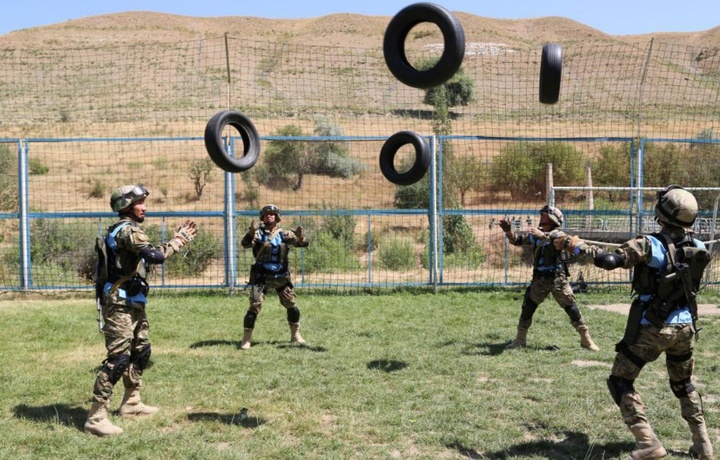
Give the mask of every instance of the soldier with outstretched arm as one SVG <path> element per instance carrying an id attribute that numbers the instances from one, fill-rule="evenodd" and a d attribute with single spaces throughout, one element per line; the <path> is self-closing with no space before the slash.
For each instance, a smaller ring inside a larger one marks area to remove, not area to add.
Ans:
<path id="1" fill-rule="evenodd" d="M 634 386 L 634 382 L 645 365 L 656 360 L 664 352 L 670 386 L 675 397 L 679 399 L 682 417 L 688 423 L 692 436 L 691 456 L 704 460 L 714 460 L 713 449 L 707 431 L 701 397 L 693 384 L 694 344 L 697 337 L 697 309 L 696 296 L 705 268 L 710 260 L 710 255 L 702 242 L 692 237 L 691 228 L 697 216 L 698 206 L 695 197 L 682 187 L 673 185 L 659 192 L 655 206 L 655 217 L 661 228 L 660 232 L 636 237 L 624 243 L 616 251 L 610 252 L 584 242 L 576 236 L 567 236 L 554 241 L 556 248 L 581 257 L 591 257 L 597 267 L 607 270 L 634 268 L 632 288 L 636 296 L 631 305 L 624 337 L 616 346 L 616 355 L 611 374 L 607 382 L 611 394 L 636 442 L 630 459 L 654 459 L 663 457 L 668 454 L 651 427 L 646 412 L 646 408 Z"/>
<path id="2" fill-rule="evenodd" d="M 531 246 L 533 250 L 533 272 L 532 279 L 525 293 L 521 309 L 516 338 L 508 344 L 507 348 L 513 349 L 527 346 L 527 336 L 535 311 L 550 293 L 568 315 L 572 325 L 580 335 L 581 347 L 593 351 L 599 351 L 598 347 L 591 338 L 587 324 L 577 305 L 574 293 L 568 279 L 568 273 L 566 263 L 567 255 L 553 246 L 553 240 L 566 236 L 562 231 L 563 217 L 562 213 L 557 207 L 545 206 L 540 210 L 540 221 L 538 227 L 530 227 L 527 232 L 513 232 L 510 222 L 505 219 L 500 220 L 499 225 L 506 235 L 509 243 L 518 246 Z"/>

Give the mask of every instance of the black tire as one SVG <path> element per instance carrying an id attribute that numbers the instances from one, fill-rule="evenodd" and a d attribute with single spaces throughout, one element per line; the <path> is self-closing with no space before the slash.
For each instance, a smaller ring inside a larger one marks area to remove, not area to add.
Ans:
<path id="1" fill-rule="evenodd" d="M 558 101 L 559 97 L 561 83 L 563 51 L 561 45 L 555 44 L 548 44 L 543 46 L 540 69 L 539 84 L 539 102 L 546 104 L 554 104 Z"/>
<path id="2" fill-rule="evenodd" d="M 250 119 L 242 113 L 231 110 L 225 110 L 214 115 L 207 123 L 204 135 L 206 149 L 210 157 L 216 165 L 225 171 L 233 173 L 245 171 L 252 167 L 258 161 L 260 149 L 260 139 L 257 131 Z M 231 157 L 225 149 L 223 138 L 223 130 L 228 125 L 236 128 L 240 134 L 243 144 L 243 155 L 239 157 Z"/>
<path id="3" fill-rule="evenodd" d="M 400 131 L 389 137 L 385 142 L 381 150 L 379 160 L 381 172 L 389 181 L 397 185 L 411 185 L 423 178 L 427 171 L 431 160 L 431 154 L 429 145 L 425 138 L 414 132 L 410 131 Z M 407 171 L 403 173 L 399 173 L 396 169 L 394 163 L 395 156 L 399 149 L 408 143 L 414 145 L 416 157 L 413 166 Z"/>
<path id="4" fill-rule="evenodd" d="M 417 3 L 405 7 L 392 18 L 385 31 L 383 49 L 386 63 L 390 71 L 400 82 L 415 88 L 428 89 L 441 85 L 450 79 L 461 66 L 465 52 L 465 36 L 463 28 L 457 19 L 446 9 L 438 5 L 430 3 Z M 442 32 L 444 40 L 444 49 L 441 57 L 435 66 L 427 70 L 421 71 L 415 68 L 408 62 L 405 52 L 405 41 L 408 34 L 413 27 L 422 22 L 428 22 L 436 24 Z"/>

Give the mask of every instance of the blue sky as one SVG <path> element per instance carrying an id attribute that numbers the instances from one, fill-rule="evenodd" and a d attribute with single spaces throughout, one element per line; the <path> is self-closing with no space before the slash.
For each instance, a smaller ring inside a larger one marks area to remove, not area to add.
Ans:
<path id="1" fill-rule="evenodd" d="M 68 20 L 117 12 L 138 11 L 151 11 L 191 16 L 209 17 L 226 16 L 252 16 L 270 18 L 310 18 L 336 13 L 354 13 L 378 16 L 392 16 L 404 7 L 417 1 L 375 0 L 343 1 L 335 0 L 268 0 L 262 1 L 230 0 L 148 0 L 144 1 L 122 0 L 9 0 L 4 3 L 0 17 L 0 35 L 20 29 L 64 22 Z M 659 32 L 694 32 L 707 30 L 720 25 L 720 0 L 491 0 L 438 0 L 433 2 L 452 11 L 460 11 L 491 18 L 518 19 L 557 16 L 567 17 L 612 35 L 626 35 Z"/>

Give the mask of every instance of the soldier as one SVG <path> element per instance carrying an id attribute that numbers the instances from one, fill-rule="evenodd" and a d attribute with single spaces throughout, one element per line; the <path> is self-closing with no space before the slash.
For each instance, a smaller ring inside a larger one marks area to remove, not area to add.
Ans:
<path id="1" fill-rule="evenodd" d="M 506 235 L 510 243 L 517 246 L 532 246 L 534 255 L 533 274 L 530 286 L 526 289 L 517 330 L 517 337 L 507 345 L 507 349 L 513 349 L 527 346 L 527 334 L 532 322 L 533 316 L 538 306 L 551 293 L 557 302 L 569 316 L 571 323 L 579 333 L 582 347 L 592 351 L 600 350 L 592 339 L 585 321 L 578 308 L 572 288 L 569 283 L 567 269 L 565 260 L 567 255 L 555 249 L 552 240 L 566 235 L 559 229 L 563 223 L 563 215 L 559 209 L 549 206 L 545 206 L 540 211 L 540 217 L 539 228 L 529 227 L 527 232 L 514 232 L 509 221 L 505 219 L 500 220 L 499 225 Z"/>
<path id="2" fill-rule="evenodd" d="M 250 348 L 252 335 L 256 319 L 260 312 L 268 289 L 275 289 L 278 294 L 281 304 L 286 308 L 288 321 L 291 333 L 291 342 L 301 344 L 306 343 L 299 331 L 300 312 L 296 304 L 296 296 L 290 275 L 288 264 L 288 254 L 290 246 L 301 247 L 307 247 L 310 243 L 304 238 L 302 226 L 298 226 L 295 231 L 285 230 L 278 225 L 281 220 L 280 210 L 275 206 L 271 204 L 262 208 L 260 212 L 261 226 L 253 219 L 247 234 L 243 237 L 241 244 L 243 248 L 251 248 L 256 261 L 251 267 L 249 284 L 251 288 L 250 297 L 250 306 L 244 318 L 244 333 L 240 348 L 245 350 Z"/>
<path id="3" fill-rule="evenodd" d="M 557 247 L 561 247 L 574 254 L 593 257 L 595 265 L 606 270 L 635 267 L 632 282 L 632 289 L 637 296 L 631 305 L 624 337 L 615 347 L 616 355 L 610 376 L 607 381 L 610 392 L 636 442 L 630 459 L 654 459 L 664 457 L 667 453 L 651 427 L 646 414 L 646 408 L 633 385 L 641 370 L 647 363 L 655 361 L 664 352 L 671 392 L 679 399 L 682 417 L 688 423 L 692 436 L 691 456 L 705 460 L 714 460 L 713 449 L 707 433 L 701 396 L 693 385 L 692 378 L 694 364 L 693 349 L 697 331 L 695 324 L 697 317 L 696 295 L 706 266 L 710 260 L 710 255 L 701 241 L 693 238 L 690 230 L 697 216 L 698 206 L 694 196 L 680 186 L 672 185 L 659 192 L 655 206 L 655 218 L 661 228 L 659 233 L 638 236 L 624 243 L 613 252 L 607 252 L 595 246 L 584 243 L 578 237 L 566 237 L 555 242 Z"/>
<path id="4" fill-rule="evenodd" d="M 112 423 L 108 418 L 107 409 L 115 384 L 122 378 L 125 391 L 119 410 L 121 416 L 138 415 L 153 415 L 159 409 L 141 403 L 140 393 L 143 372 L 149 362 L 151 349 L 148 333 L 148 322 L 145 310 L 149 288 L 146 278 L 149 264 L 161 264 L 168 258 L 194 239 L 197 230 L 195 222 L 187 221 L 168 243 L 155 247 L 149 242 L 148 237 L 139 225 L 145 220 L 147 191 L 141 184 L 122 186 L 113 192 L 110 199 L 110 208 L 119 215 L 119 221 L 109 227 L 107 235 L 98 240 L 98 273 L 104 276 L 96 276 L 96 290 L 101 310 L 101 330 L 105 335 L 107 355 L 99 372 L 93 388 L 92 406 L 84 426 L 84 431 L 100 436 L 120 434 L 123 430 Z"/>

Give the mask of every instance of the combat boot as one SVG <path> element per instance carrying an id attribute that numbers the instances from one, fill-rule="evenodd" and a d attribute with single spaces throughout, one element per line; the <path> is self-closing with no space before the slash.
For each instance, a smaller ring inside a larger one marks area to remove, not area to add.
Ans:
<path id="1" fill-rule="evenodd" d="M 715 460 L 712 446 L 709 439 L 705 424 L 689 423 L 692 434 L 693 444 L 690 449 L 689 453 L 693 458 L 701 460 Z"/>
<path id="2" fill-rule="evenodd" d="M 245 350 L 249 349 L 251 345 L 251 341 L 253 330 L 253 328 L 244 328 L 244 334 L 240 345 L 240 349 Z"/>
<path id="3" fill-rule="evenodd" d="M 98 436 L 103 436 L 116 435 L 124 432 L 121 428 L 116 426 L 109 420 L 107 410 L 107 403 L 93 402 L 93 403 L 84 426 L 84 431 Z"/>
<path id="4" fill-rule="evenodd" d="M 628 426 L 634 436 L 636 441 L 636 448 L 632 451 L 628 460 L 647 460 L 664 458 L 668 453 L 660 441 L 657 437 L 649 424 L 641 422 Z"/>
<path id="5" fill-rule="evenodd" d="M 586 324 L 579 324 L 575 326 L 575 327 L 578 332 L 580 336 L 581 342 L 581 347 L 593 351 L 599 351 L 599 347 L 595 344 L 590 335 L 588 328 Z"/>
<path id="6" fill-rule="evenodd" d="M 119 412 L 121 416 L 140 416 L 153 415 L 159 411 L 158 407 L 148 406 L 142 403 L 140 396 L 140 392 L 139 388 L 126 388 Z"/>
<path id="7" fill-rule="evenodd" d="M 300 324 L 296 322 L 297 323 L 289 323 L 290 328 L 291 332 L 291 337 L 290 341 L 293 343 L 304 344 L 306 343 L 302 336 L 301 336 L 299 331 L 300 327 Z"/>
<path id="8" fill-rule="evenodd" d="M 519 348 L 526 347 L 527 343 L 527 338 L 528 328 L 519 326 L 517 329 L 517 336 L 512 342 L 507 345 L 506 349 L 514 349 Z"/>

